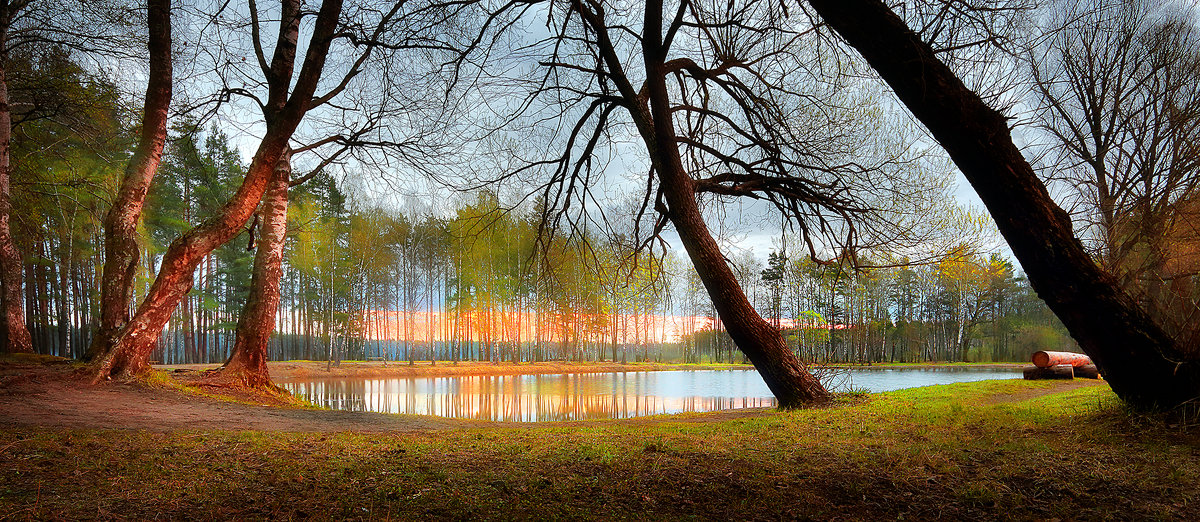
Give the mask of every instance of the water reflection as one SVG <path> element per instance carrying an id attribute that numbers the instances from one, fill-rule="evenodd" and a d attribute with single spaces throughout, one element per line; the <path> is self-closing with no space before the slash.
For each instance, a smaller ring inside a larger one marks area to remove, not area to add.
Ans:
<path id="1" fill-rule="evenodd" d="M 518 421 L 522 422 L 622 418 L 680 412 L 704 412 L 740 408 L 773 407 L 775 402 L 769 390 L 755 371 L 664 371 L 589 374 L 430 377 L 369 379 L 351 378 L 301 380 L 279 383 L 291 392 L 317 405 L 339 410 L 413 414 L 494 421 Z M 952 372 L 921 370 L 877 370 L 853 373 L 836 387 L 845 389 L 850 386 L 876 391 L 971 380 L 1019 377 L 1020 373 L 989 371 Z"/>
<path id="2" fill-rule="evenodd" d="M 415 414 L 498 421 L 541 421 L 622 418 L 667 413 L 716 411 L 736 408 L 773 407 L 775 403 L 769 391 L 755 372 L 739 371 L 689 371 L 685 372 L 641 372 L 594 374 L 441 377 L 433 378 L 329 379 L 284 382 L 279 384 L 296 395 L 317 405 L 341 410 Z"/>

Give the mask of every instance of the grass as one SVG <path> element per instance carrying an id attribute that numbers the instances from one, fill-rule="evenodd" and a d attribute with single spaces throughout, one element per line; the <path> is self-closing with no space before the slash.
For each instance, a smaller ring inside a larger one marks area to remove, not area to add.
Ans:
<path id="1" fill-rule="evenodd" d="M 597 422 L 380 435 L 243 432 L 146 432 L 12 429 L 0 431 L 0 519 L 91 518 L 384 519 L 388 518 L 715 519 L 841 518 L 864 519 L 1177 519 L 1194 517 L 1200 500 L 1200 447 L 1195 428 L 1127 412 L 1104 385 L 1024 399 L 1057 384 L 1044 381 L 986 381 L 846 398 L 834 406 L 718 422 L 695 422 L 697 415 L 636 421 Z"/>
<path id="2" fill-rule="evenodd" d="M 871 368 L 875 367 L 890 368 L 923 368 L 934 367 L 938 368 L 945 367 L 983 367 L 1000 366 L 1023 365 L 1030 364 L 1027 362 L 1003 361 L 989 362 L 975 362 L 953 361 L 940 362 L 936 361 L 926 362 L 885 362 L 863 363 L 832 363 L 828 366 L 837 367 L 860 368 Z"/>

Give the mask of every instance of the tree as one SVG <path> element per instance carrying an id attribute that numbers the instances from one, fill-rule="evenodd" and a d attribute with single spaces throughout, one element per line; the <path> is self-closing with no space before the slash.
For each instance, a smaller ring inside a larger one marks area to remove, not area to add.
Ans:
<path id="1" fill-rule="evenodd" d="M 53 48 L 60 63 L 73 50 L 90 49 L 96 46 L 122 47 L 125 39 L 109 31 L 113 25 L 106 21 L 112 13 L 107 5 L 95 5 L 91 2 L 43 2 L 31 0 L 2 0 L 0 4 L 0 351 L 32 352 L 32 339 L 24 320 L 22 258 L 12 231 L 12 172 L 14 168 L 11 146 L 14 125 L 47 117 L 59 112 L 68 111 L 75 102 L 67 92 L 56 92 L 48 86 L 66 79 L 50 77 L 50 82 L 34 88 L 33 96 L 19 97 L 32 92 L 14 93 L 9 88 L 11 59 L 19 54 L 23 57 L 37 57 L 36 48 Z"/>
<path id="2" fill-rule="evenodd" d="M 778 3 L 762 1 L 736 5 L 718 2 L 681 2 L 670 10 L 659 0 L 633 10 L 595 1 L 548 4 L 554 32 L 545 40 L 523 46 L 523 52 L 544 51 L 537 77 L 526 79 L 532 93 L 520 106 L 537 125 L 548 114 L 561 114 L 562 135 L 550 135 L 555 157 L 531 161 L 511 177 L 545 168 L 545 176 L 537 185 L 547 210 L 544 221 L 556 221 L 566 215 L 586 219 L 597 166 L 620 152 L 603 149 L 611 132 L 631 137 L 646 154 L 646 176 L 638 220 L 650 214 L 652 227 L 637 239 L 644 248 L 668 225 L 677 232 L 734 342 L 751 359 L 784 408 L 826 399 L 828 394 L 784 344 L 777 329 L 758 315 L 739 286 L 706 221 L 704 205 L 741 198 L 761 200 L 786 216 L 810 256 L 823 259 L 855 258 L 859 246 L 903 239 L 914 216 L 901 210 L 899 194 L 919 194 L 920 178 L 900 166 L 917 152 L 887 135 L 873 133 L 880 121 L 869 90 L 849 88 L 838 74 L 822 75 L 822 71 L 837 71 L 841 64 L 823 62 L 819 54 L 799 43 L 812 32 L 806 24 L 787 17 Z M 786 79 L 802 76 L 811 81 L 809 93 L 786 85 Z M 504 19 L 501 12 L 489 14 L 488 20 Z M 518 16 L 529 7 L 513 7 Z"/>
<path id="3" fill-rule="evenodd" d="M 316 100 L 313 106 L 330 105 L 335 116 L 317 126 L 323 132 L 343 132 L 324 136 L 305 145 L 294 147 L 288 154 L 317 151 L 327 145 L 337 145 L 336 151 L 323 155 L 319 165 L 308 174 L 292 182 L 291 187 L 303 184 L 348 151 L 370 149 L 390 152 L 412 165 L 436 153 L 421 147 L 433 141 L 404 136 L 401 127 L 421 118 L 416 116 L 420 90 L 412 79 L 421 77 L 423 70 L 411 60 L 405 61 L 401 51 L 412 49 L 429 50 L 422 33 L 438 31 L 432 25 L 442 20 L 436 9 L 425 10 L 421 5 L 411 11 L 403 11 L 409 4 L 396 1 L 388 11 L 379 11 L 370 4 L 348 15 L 352 20 L 343 25 L 336 37 L 350 41 L 350 51 L 338 57 L 349 62 L 335 86 Z M 236 348 L 230 359 L 265 361 L 251 367 L 239 366 L 235 373 L 243 383 L 269 384 L 265 363 L 270 335 L 275 326 L 275 305 L 257 309 L 254 319 L 239 318 Z M 286 232 L 274 229 L 258 247 L 272 253 L 256 257 L 254 272 L 260 275 L 254 279 L 250 299 L 278 304 L 282 252 Z M 360 326 L 369 328 L 367 306 L 373 303 L 376 310 L 383 308 L 381 292 L 385 292 L 381 270 L 372 270 L 377 277 L 363 288 L 358 303 L 362 309 L 349 311 L 363 317 Z M 286 227 L 287 195 L 274 192 L 271 200 L 263 199 L 263 219 L 275 219 L 273 226 Z M 329 102 L 346 92 L 357 79 L 360 92 L 343 98 L 353 98 L 350 102 Z M 256 6 L 251 3 L 252 35 L 257 45 L 259 16 Z M 371 234 L 353 225 L 350 230 L 352 247 L 357 246 L 352 239 Z M 425 118 L 425 125 L 433 125 L 441 121 L 436 118 Z M 372 267 L 379 269 L 382 256 L 376 255 Z M 396 21 L 404 21 L 412 27 L 401 27 Z M 259 374 L 248 377 L 250 367 Z M 357 243 L 381 248 L 385 246 Z M 362 75 L 372 79 L 363 82 Z M 428 128 L 420 131 L 433 134 Z"/>
<path id="4" fill-rule="evenodd" d="M 1163 329 L 1120 288 L 1115 277 L 1096 265 L 1073 233 L 1070 217 L 1055 204 L 1041 181 L 1013 143 L 1006 118 L 983 102 L 938 56 L 933 49 L 884 4 L 876 0 L 811 0 L 807 2 L 828 26 L 862 55 L 952 158 L 980 196 L 1037 291 L 1099 367 L 1118 396 L 1138 408 L 1170 408 L 1200 397 L 1200 367 Z"/>
<path id="5" fill-rule="evenodd" d="M 149 0 L 148 5 L 148 29 L 149 79 L 145 96 L 140 139 L 130 159 L 113 203 L 105 219 L 105 264 L 101 279 L 99 323 L 85 359 L 92 359 L 105 354 L 115 343 L 115 335 L 128 321 L 133 295 L 134 276 L 139 263 L 138 227 L 141 220 L 143 206 L 153 178 L 158 168 L 166 141 L 168 112 L 172 96 L 171 11 L 169 0 Z"/>
<path id="6" fill-rule="evenodd" d="M 10 41 L 14 31 L 13 22 L 28 2 L 3 0 L 0 4 L 0 333 L 3 337 L 0 341 L 0 349 L 12 353 L 29 353 L 33 351 L 32 340 L 24 320 L 22 288 L 22 260 L 13 237 L 10 222 L 12 209 L 11 170 L 12 111 L 5 72 L 10 52 Z"/>
<path id="7" fill-rule="evenodd" d="M 783 316 L 783 287 L 784 273 L 787 261 L 785 254 L 773 251 L 769 254 L 766 267 L 761 271 L 761 279 L 769 288 L 769 316 L 777 328 L 780 328 L 780 322 Z"/>
<path id="8" fill-rule="evenodd" d="M 958 351 L 960 360 L 967 361 L 971 338 L 971 329 L 984 320 L 984 314 L 987 310 L 989 291 L 994 289 L 993 282 L 1005 268 L 998 258 L 984 259 L 977 255 L 969 255 L 961 248 L 957 248 L 936 265 L 936 273 L 946 298 L 950 305 L 951 316 L 955 325 L 954 346 Z"/>
<path id="9" fill-rule="evenodd" d="M 1174 254 L 1172 229 L 1185 218 L 1179 213 L 1200 190 L 1200 57 L 1200 44 L 1188 14 L 1140 1 L 1086 2 L 1063 1 L 1051 5 L 1046 39 L 1030 52 L 1029 65 L 1039 110 L 1038 125 L 1050 140 L 1052 153 L 1042 175 L 1073 202 L 1082 238 L 1104 269 L 1115 275 L 1123 288 L 1132 294 L 1171 335 L 1190 347 L 1200 341 L 1200 328 L 1189 314 L 1178 313 L 1197 310 L 1188 282 L 1197 272 L 1167 269 Z"/>
<path id="10" fill-rule="evenodd" d="M 101 75 L 89 73 L 79 62 L 81 58 L 59 44 L 26 45 L 11 53 L 5 69 L 11 104 L 14 108 L 11 146 L 13 191 L 12 231 L 25 261 L 24 293 L 26 321 L 36 351 L 79 358 L 86 349 L 95 301 L 92 268 L 99 257 L 103 216 L 109 195 L 106 190 L 120 174 L 119 166 L 130 147 L 116 85 Z"/>
<path id="11" fill-rule="evenodd" d="M 306 112 L 315 106 L 326 102 L 340 90 L 337 86 L 321 97 L 314 97 L 338 25 L 342 4 L 341 0 L 325 0 L 317 14 L 302 66 L 294 76 L 301 18 L 310 15 L 303 11 L 298 0 L 283 0 L 280 13 L 279 31 L 272 60 L 268 62 L 258 39 L 258 25 L 254 30 L 254 50 L 267 85 L 267 97 L 260 102 L 267 128 L 248 169 L 243 183 L 219 213 L 175 240 L 165 254 L 155 281 L 131 320 L 120 330 L 111 347 L 93 363 L 92 370 L 97 380 L 119 376 L 133 376 L 145 370 L 155 343 L 177 304 L 192 287 L 194 269 L 207 254 L 237 234 L 256 208 L 274 171 L 274 165 L 288 146 L 288 142 Z"/>
<path id="12" fill-rule="evenodd" d="M 290 152 L 285 151 L 274 166 L 275 171 L 263 198 L 262 208 L 257 219 L 260 229 L 250 284 L 251 290 L 238 317 L 234 346 L 222 369 L 225 378 L 233 379 L 248 387 L 262 387 L 271 385 L 267 363 L 267 343 L 275 328 L 275 316 L 280 300 L 279 281 L 282 275 L 283 254 L 287 228 L 287 207 L 291 168 Z"/>

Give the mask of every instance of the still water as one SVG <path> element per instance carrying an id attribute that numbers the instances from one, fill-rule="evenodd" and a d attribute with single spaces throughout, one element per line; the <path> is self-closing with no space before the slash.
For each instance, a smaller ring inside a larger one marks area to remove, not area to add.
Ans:
<path id="1" fill-rule="evenodd" d="M 532 422 L 543 421 L 624 418 L 667 413 L 702 412 L 741 408 L 772 407 L 776 404 L 769 390 L 757 372 L 740 370 L 724 371 L 697 370 L 617 373 L 399 378 L 345 378 L 284 381 L 278 384 L 315 405 L 341 410 L 413 414 L 482 420 Z M 837 375 L 830 384 L 835 390 L 860 389 L 876 392 L 931 385 L 982 380 L 1020 378 L 1020 370 L 960 369 L 914 369 L 850 370 Z"/>

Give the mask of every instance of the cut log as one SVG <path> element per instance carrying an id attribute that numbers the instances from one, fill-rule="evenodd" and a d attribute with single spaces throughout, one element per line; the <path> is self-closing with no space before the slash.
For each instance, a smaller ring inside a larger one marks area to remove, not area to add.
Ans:
<path id="1" fill-rule="evenodd" d="M 1023 369 L 1024 380 L 1061 379 L 1073 379 L 1074 375 L 1074 368 L 1069 365 L 1059 365 L 1046 368 L 1035 367 Z"/>
<path id="2" fill-rule="evenodd" d="M 1077 378 L 1100 379 L 1100 374 L 1096 365 L 1086 365 L 1082 366 L 1074 367 L 1074 376 Z"/>
<path id="3" fill-rule="evenodd" d="M 1058 365 L 1068 365 L 1077 367 L 1093 365 L 1092 360 L 1087 355 L 1078 353 L 1066 352 L 1044 351 L 1037 351 L 1032 356 L 1032 361 L 1038 368 L 1049 368 Z"/>

